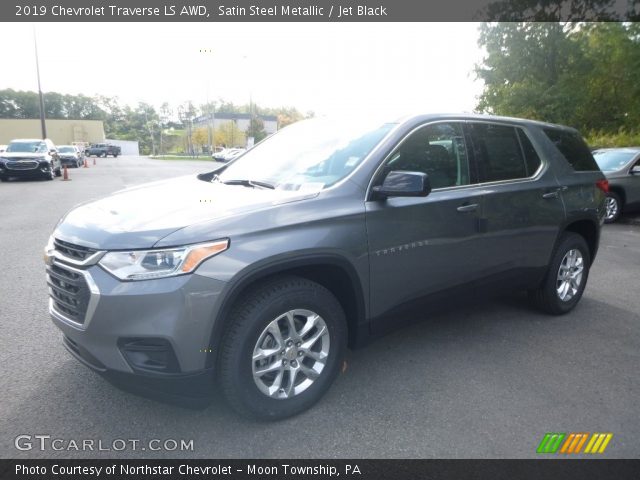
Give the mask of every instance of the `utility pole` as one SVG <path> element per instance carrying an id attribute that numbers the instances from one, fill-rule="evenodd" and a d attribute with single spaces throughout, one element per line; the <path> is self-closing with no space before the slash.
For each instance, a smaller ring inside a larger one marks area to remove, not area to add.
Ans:
<path id="1" fill-rule="evenodd" d="M 38 51 L 36 34 L 35 25 L 33 30 L 35 53 L 36 66 L 37 74 L 37 78 L 39 97 L 40 114 L 41 128 L 42 137 L 43 139 L 47 138 L 46 124 L 45 117 L 44 101 L 43 94 L 41 87 L 39 64 Z"/>

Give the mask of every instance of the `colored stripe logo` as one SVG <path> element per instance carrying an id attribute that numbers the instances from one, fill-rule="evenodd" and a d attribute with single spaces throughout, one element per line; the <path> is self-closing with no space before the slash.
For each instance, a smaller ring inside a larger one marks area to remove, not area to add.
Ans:
<path id="1" fill-rule="evenodd" d="M 545 434 L 537 449 L 537 453 L 542 454 L 553 454 L 557 453 L 566 454 L 577 454 L 581 453 L 590 454 L 600 454 L 604 453 L 614 434 L 610 433 L 557 433 L 552 432 Z"/>

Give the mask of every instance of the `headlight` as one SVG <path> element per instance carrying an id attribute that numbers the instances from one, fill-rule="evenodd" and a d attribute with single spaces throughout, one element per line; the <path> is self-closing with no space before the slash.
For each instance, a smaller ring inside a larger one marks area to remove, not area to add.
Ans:
<path id="1" fill-rule="evenodd" d="M 168 249 L 142 250 L 110 252 L 103 256 L 99 263 L 107 271 L 121 280 L 142 280 L 174 276 L 193 272 L 204 260 L 224 251 L 229 247 L 229 240 L 225 239 L 213 242 Z"/>

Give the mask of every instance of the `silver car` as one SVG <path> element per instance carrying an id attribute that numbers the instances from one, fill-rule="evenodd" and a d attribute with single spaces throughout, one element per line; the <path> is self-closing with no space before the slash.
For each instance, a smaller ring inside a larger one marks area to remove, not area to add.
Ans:
<path id="1" fill-rule="evenodd" d="M 600 149 L 593 152 L 593 156 L 609 182 L 609 192 L 607 193 L 605 222 L 610 223 L 617 221 L 623 212 L 629 212 L 640 209 L 640 147 L 629 147 L 627 148 L 614 148 Z"/>

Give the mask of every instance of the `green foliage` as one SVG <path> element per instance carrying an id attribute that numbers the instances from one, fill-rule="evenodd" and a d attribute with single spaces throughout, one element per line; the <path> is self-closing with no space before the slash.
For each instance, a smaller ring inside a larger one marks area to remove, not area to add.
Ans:
<path id="1" fill-rule="evenodd" d="M 264 128 L 264 122 L 258 117 L 253 117 L 250 121 L 249 129 L 248 127 L 246 134 L 249 137 L 254 137 L 255 144 L 256 143 L 266 138 L 267 134 Z"/>
<path id="2" fill-rule="evenodd" d="M 524 20 L 539 22 L 554 22 L 562 19 L 570 21 L 604 21 L 619 20 L 614 8 L 615 0 L 495 0 L 487 5 L 481 12 L 481 17 L 492 21 L 509 22 Z M 631 17 L 631 10 L 626 16 Z"/>
<path id="3" fill-rule="evenodd" d="M 239 105 L 220 99 L 197 108 L 192 102 L 188 101 L 174 109 L 165 101 L 157 111 L 152 105 L 140 101 L 137 106 L 121 105 L 117 97 L 72 95 L 49 92 L 44 94 L 46 119 L 68 119 L 103 120 L 106 138 L 138 141 L 141 153 L 146 154 L 174 152 L 179 150 L 186 151 L 193 151 L 196 144 L 201 150 L 208 142 L 208 132 L 192 131 L 190 140 L 187 132 L 193 119 L 199 115 L 223 111 L 229 113 L 253 113 L 257 115 L 277 115 L 280 128 L 296 121 L 313 116 L 313 112 L 303 114 L 293 107 L 263 108 L 256 105 Z M 40 117 L 38 92 L 5 89 L 0 91 L 0 118 L 27 119 Z M 233 121 L 216 130 L 215 134 L 215 145 L 245 146 L 246 136 Z M 250 123 L 248 134 L 254 136 L 256 142 L 261 140 L 266 136 L 263 121 L 255 117 Z M 172 134 L 169 128 L 180 129 Z"/>
<path id="4" fill-rule="evenodd" d="M 598 131 L 606 133 L 616 133 L 622 128 L 628 131 L 638 131 L 640 124 L 640 31 L 637 24 L 608 23 L 575 24 L 521 22 L 517 23 L 486 23 L 481 26 L 479 44 L 486 49 L 486 56 L 481 65 L 476 65 L 476 74 L 486 84 L 476 109 L 482 112 L 523 117 L 570 125 L 584 131 Z"/>
<path id="5" fill-rule="evenodd" d="M 629 132 L 623 129 L 615 133 L 595 132 L 588 132 L 585 137 L 588 144 L 591 148 L 624 147 L 635 146 L 640 146 L 640 132 Z"/>

